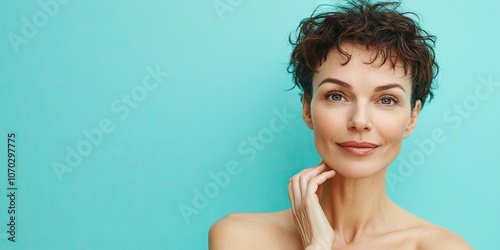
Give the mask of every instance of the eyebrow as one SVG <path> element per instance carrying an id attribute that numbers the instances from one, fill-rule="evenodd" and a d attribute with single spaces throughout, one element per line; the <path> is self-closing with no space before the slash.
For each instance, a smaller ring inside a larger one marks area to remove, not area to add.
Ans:
<path id="1" fill-rule="evenodd" d="M 318 87 L 322 85 L 324 83 L 331 83 L 339 85 L 346 88 L 350 90 L 352 90 L 352 86 L 346 82 L 343 81 L 335 78 L 329 78 L 331 77 L 323 79 L 318 86 Z M 379 92 L 385 90 L 393 88 L 399 88 L 406 92 L 404 88 L 399 84 L 395 83 L 390 83 L 390 84 L 379 86 L 375 88 L 375 92 Z"/>
<path id="2" fill-rule="evenodd" d="M 352 89 L 352 86 L 345 82 L 341 80 L 334 78 L 324 78 L 326 79 L 322 80 L 318 86 L 318 87 L 322 85 L 324 83 L 332 83 L 337 84 L 348 89 Z"/>

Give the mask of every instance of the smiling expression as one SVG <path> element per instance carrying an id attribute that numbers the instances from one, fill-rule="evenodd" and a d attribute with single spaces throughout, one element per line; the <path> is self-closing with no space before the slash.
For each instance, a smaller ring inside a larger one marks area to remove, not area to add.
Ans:
<path id="1" fill-rule="evenodd" d="M 303 98 L 303 117 L 306 123 L 314 132 L 314 141 L 316 149 L 323 160 L 340 175 L 351 178 L 363 178 L 371 176 L 387 168 L 399 153 L 402 145 L 402 140 L 411 134 L 416 124 L 421 105 L 418 99 L 413 110 L 411 108 L 411 97 L 412 85 L 410 73 L 406 76 L 401 64 L 394 68 L 388 63 L 381 65 L 381 57 L 371 63 L 374 54 L 363 47 L 351 44 L 345 44 L 342 48 L 352 55 L 348 64 L 342 65 L 345 61 L 334 48 L 328 55 L 326 59 L 317 70 L 313 78 L 312 100 L 310 106 Z"/>

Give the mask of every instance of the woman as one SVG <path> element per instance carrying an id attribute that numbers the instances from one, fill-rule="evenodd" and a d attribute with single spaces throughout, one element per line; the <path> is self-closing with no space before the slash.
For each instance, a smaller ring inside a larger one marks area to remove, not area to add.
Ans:
<path id="1" fill-rule="evenodd" d="M 432 98 L 432 83 L 438 69 L 432 47 L 435 38 L 423 30 L 407 15 L 397 11 L 398 3 L 373 3 L 358 1 L 340 7 L 335 11 L 316 15 L 302 21 L 299 27 L 300 31 L 295 42 L 289 70 L 293 73 L 295 84 L 302 90 L 303 118 L 308 127 L 313 130 L 315 147 L 322 159 L 318 166 L 302 170 L 289 180 L 288 191 L 292 209 L 271 213 L 245 213 L 226 216 L 211 227 L 209 234 L 210 249 L 379 249 L 472 249 L 460 236 L 411 214 L 392 202 L 385 189 L 385 179 L 388 166 L 398 155 L 402 145 L 402 140 L 410 135 L 416 126 L 419 113 L 426 100 Z"/>

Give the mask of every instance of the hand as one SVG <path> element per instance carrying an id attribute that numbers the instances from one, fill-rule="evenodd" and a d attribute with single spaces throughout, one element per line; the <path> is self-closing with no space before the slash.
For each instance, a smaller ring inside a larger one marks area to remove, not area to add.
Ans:
<path id="1" fill-rule="evenodd" d="M 326 171 L 326 163 L 322 162 L 318 166 L 304 169 L 290 179 L 288 185 L 288 192 L 290 201 L 292 205 L 292 210 L 295 224 L 301 236 L 302 242 L 305 249 L 332 249 L 334 238 L 334 232 L 321 207 L 318 198 L 321 192 L 321 186 L 328 178 L 332 178 L 335 174 L 334 170 Z"/>

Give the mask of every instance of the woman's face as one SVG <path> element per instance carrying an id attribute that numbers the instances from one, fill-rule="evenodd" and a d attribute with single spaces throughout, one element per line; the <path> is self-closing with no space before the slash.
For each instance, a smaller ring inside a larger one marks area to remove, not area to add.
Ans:
<path id="1" fill-rule="evenodd" d="M 398 64 L 394 70 L 388 62 L 382 66 L 380 56 L 374 63 L 369 64 L 374 54 L 363 47 L 347 44 L 343 47 L 351 56 L 349 63 L 342 65 L 343 59 L 336 50 L 332 50 L 328 55 L 325 62 L 319 67 L 313 78 L 313 97 L 310 105 L 303 100 L 303 117 L 307 124 L 314 132 L 314 141 L 316 149 L 325 163 L 341 175 L 350 178 L 361 178 L 368 177 L 385 169 L 397 156 L 401 148 L 403 139 L 411 134 L 416 124 L 421 105 L 419 100 L 411 111 L 411 92 L 412 88 L 410 75 L 405 76 L 403 68 Z"/>

